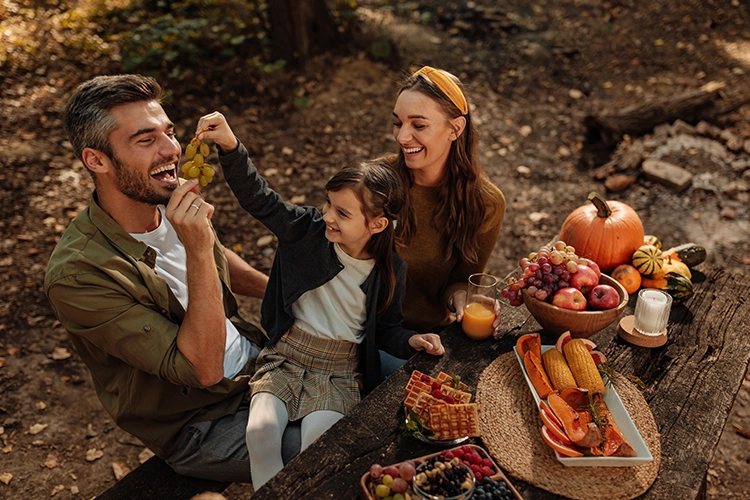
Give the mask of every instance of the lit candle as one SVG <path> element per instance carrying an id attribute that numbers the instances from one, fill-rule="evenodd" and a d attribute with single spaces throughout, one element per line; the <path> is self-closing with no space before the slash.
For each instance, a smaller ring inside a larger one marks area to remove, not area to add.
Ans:
<path id="1" fill-rule="evenodd" d="M 655 336 L 662 334 L 666 327 L 668 320 L 672 301 L 672 297 L 668 294 L 659 290 L 651 289 L 644 289 L 639 292 L 635 312 L 634 326 L 642 334 Z"/>

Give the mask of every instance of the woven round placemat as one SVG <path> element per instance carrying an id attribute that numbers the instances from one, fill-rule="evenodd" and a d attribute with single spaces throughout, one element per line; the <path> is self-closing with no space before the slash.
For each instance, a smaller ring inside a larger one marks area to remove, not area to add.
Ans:
<path id="1" fill-rule="evenodd" d="M 599 498 L 611 500 L 619 499 L 626 500 L 642 495 L 656 479 L 660 462 L 660 444 L 658 430 L 648 405 L 636 387 L 623 377 L 618 377 L 615 386 L 622 401 L 654 458 L 652 462 L 630 467 L 566 467 L 557 460 L 553 451 L 543 441 L 540 431 L 542 423 L 535 403 L 514 352 L 510 352 L 500 356 L 487 367 L 481 375 L 476 392 L 476 399 L 480 408 L 480 427 L 484 444 L 498 464 L 512 476 L 547 491 L 573 499 L 589 500 Z"/>

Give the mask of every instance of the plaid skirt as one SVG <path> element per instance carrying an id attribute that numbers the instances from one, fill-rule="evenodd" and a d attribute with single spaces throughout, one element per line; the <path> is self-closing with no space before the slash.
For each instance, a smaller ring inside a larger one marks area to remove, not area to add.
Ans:
<path id="1" fill-rule="evenodd" d="M 343 341 L 338 341 L 314 336 L 296 327 L 292 326 L 275 345 L 264 347 L 259 354 L 256 364 L 256 371 L 249 383 L 251 397 L 260 392 L 272 393 L 285 402 L 290 421 L 298 420 L 312 412 L 320 410 L 330 410 L 345 414 L 360 400 L 360 374 L 356 372 L 359 361 L 358 349 L 360 344 Z"/>

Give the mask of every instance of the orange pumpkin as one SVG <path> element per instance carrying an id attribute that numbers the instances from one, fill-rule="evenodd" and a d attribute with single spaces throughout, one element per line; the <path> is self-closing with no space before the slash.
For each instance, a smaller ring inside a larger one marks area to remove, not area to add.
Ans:
<path id="1" fill-rule="evenodd" d="M 644 230 L 640 219 L 635 211 L 627 204 L 617 201 L 608 201 L 596 192 L 592 192 L 588 198 L 593 204 L 579 207 L 569 214 L 562 226 L 560 239 L 575 248 L 578 255 L 592 260 L 598 264 L 602 272 L 609 272 L 619 265 L 629 263 L 634 252 L 644 243 Z"/>

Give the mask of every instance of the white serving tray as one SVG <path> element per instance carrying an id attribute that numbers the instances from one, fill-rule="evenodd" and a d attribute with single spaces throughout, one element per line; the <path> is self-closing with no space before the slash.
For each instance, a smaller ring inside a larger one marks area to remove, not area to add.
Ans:
<path id="1" fill-rule="evenodd" d="M 565 466 L 585 466 L 613 467 L 634 466 L 653 461 L 653 457 L 647 446 L 633 422 L 614 387 L 607 386 L 603 399 L 620 431 L 636 452 L 636 457 L 598 457 L 594 456 L 574 457 L 566 457 L 555 451 L 556 458 Z M 541 399 L 526 373 L 523 361 L 514 346 L 514 352 L 519 362 L 522 372 L 538 408 Z M 551 345 L 541 345 L 542 353 L 556 347 Z"/>

